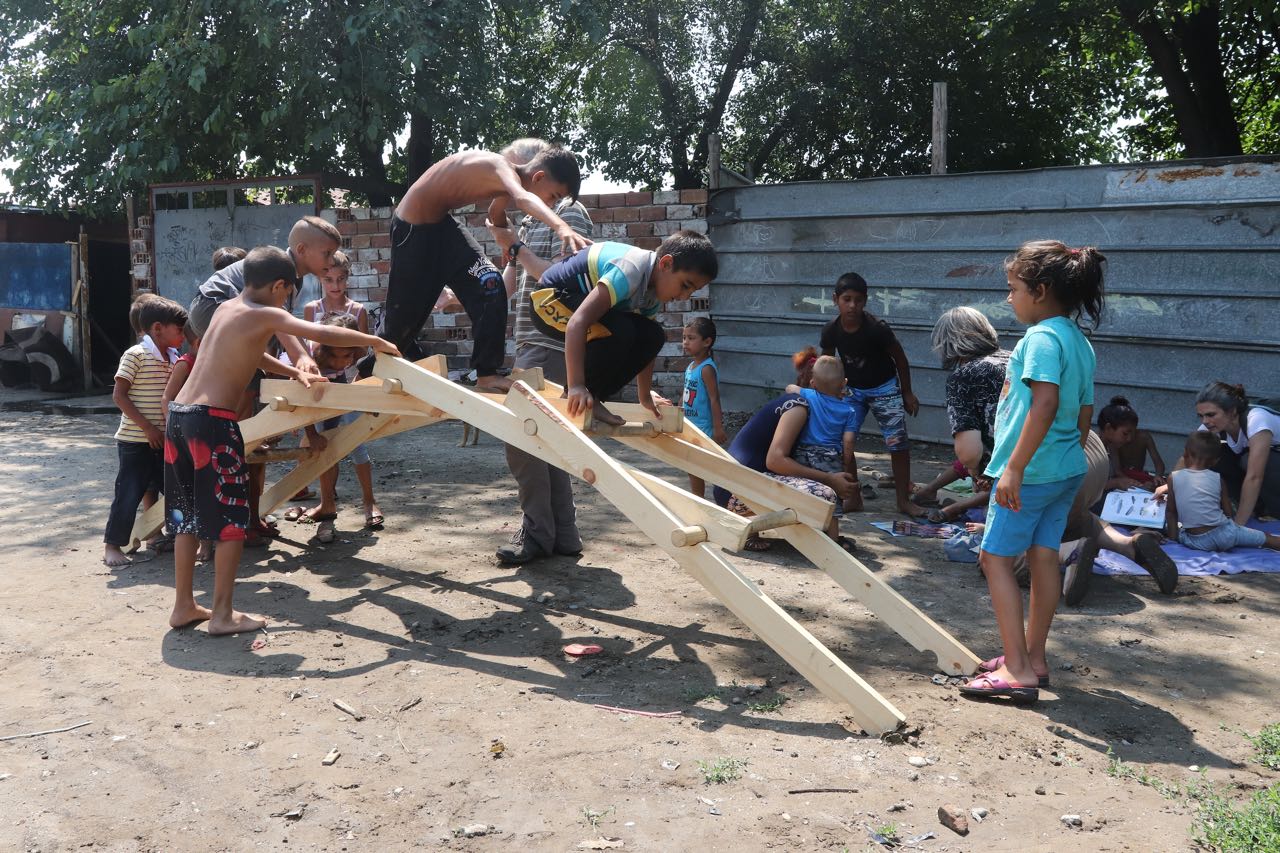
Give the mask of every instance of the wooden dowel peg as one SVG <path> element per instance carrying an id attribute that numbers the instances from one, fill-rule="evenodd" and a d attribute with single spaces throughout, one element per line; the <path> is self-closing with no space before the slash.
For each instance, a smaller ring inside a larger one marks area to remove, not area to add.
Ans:
<path id="1" fill-rule="evenodd" d="M 791 509 L 784 509 L 756 516 L 751 519 L 748 525 L 748 531 L 751 536 L 760 532 L 797 523 L 798 519 L 796 512 Z"/>
<path id="2" fill-rule="evenodd" d="M 672 530 L 671 537 L 672 544 L 677 547 L 687 547 L 699 544 L 708 540 L 708 535 L 706 529 L 698 524 L 684 527 L 678 527 Z"/>
<path id="3" fill-rule="evenodd" d="M 288 399 L 282 396 L 276 396 L 269 402 L 269 408 L 274 411 L 281 412 L 293 412 L 297 407 L 289 403 Z"/>
<path id="4" fill-rule="evenodd" d="M 404 395 L 403 382 L 399 379 L 393 378 L 383 379 L 382 390 L 387 393 L 391 394 Z"/>

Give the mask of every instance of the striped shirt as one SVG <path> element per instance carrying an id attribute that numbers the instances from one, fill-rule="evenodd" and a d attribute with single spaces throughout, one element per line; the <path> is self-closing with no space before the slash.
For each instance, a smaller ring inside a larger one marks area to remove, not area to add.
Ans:
<path id="1" fill-rule="evenodd" d="M 150 355 L 143 345 L 139 344 L 126 349 L 114 377 L 130 382 L 128 396 L 146 420 L 159 429 L 163 429 L 164 420 L 161 408 L 161 399 L 171 372 L 171 365 Z M 126 415 L 122 414 L 119 427 L 114 438 L 122 442 L 147 443 L 147 438 L 143 430 Z"/>
<path id="2" fill-rule="evenodd" d="M 516 293 L 516 306 L 514 326 L 514 337 L 517 347 L 528 345 L 540 346 L 563 352 L 564 344 L 541 333 L 531 321 L 529 293 L 539 288 L 539 282 L 521 267 L 518 289 Z M 529 250 L 541 258 L 553 261 L 562 255 L 562 242 L 550 227 L 531 216 L 526 215 L 521 223 L 520 239 L 525 243 Z M 565 199 L 555 209 L 556 214 L 580 235 L 591 238 L 593 223 L 585 207 L 580 203 Z"/>

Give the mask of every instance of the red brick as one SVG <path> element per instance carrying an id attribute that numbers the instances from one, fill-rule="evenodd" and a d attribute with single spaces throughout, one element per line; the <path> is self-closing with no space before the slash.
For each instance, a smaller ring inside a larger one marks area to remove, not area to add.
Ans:
<path id="1" fill-rule="evenodd" d="M 627 224 L 627 236 L 632 237 L 652 236 L 653 232 L 653 227 L 652 223 L 644 222 L 635 222 Z"/>
<path id="2" fill-rule="evenodd" d="M 683 204 L 696 204 L 705 203 L 708 199 L 708 194 L 706 189 L 687 189 L 685 190 L 680 190 L 680 202 Z"/>
<path id="3" fill-rule="evenodd" d="M 612 209 L 613 222 L 623 222 L 634 223 L 639 220 L 638 212 L 639 208 L 628 208 L 623 207 Z"/>
<path id="4" fill-rule="evenodd" d="M 676 326 L 674 323 L 665 327 L 665 337 L 666 341 L 671 342 L 681 341 L 683 334 L 683 325 Z"/>
<path id="5" fill-rule="evenodd" d="M 666 219 L 666 211 L 665 206 L 654 206 L 650 205 L 637 208 L 639 221 L 660 221 Z"/>
<path id="6" fill-rule="evenodd" d="M 613 193 L 611 194 L 601 194 L 599 198 L 599 206 L 603 208 L 608 207 L 618 207 L 626 205 L 626 193 Z"/>
<path id="7" fill-rule="evenodd" d="M 637 247 L 648 250 L 655 250 L 661 245 L 661 240 L 656 237 L 649 237 L 641 236 L 635 238 L 630 242 Z"/>
<path id="8" fill-rule="evenodd" d="M 344 236 L 341 240 L 340 248 L 345 251 L 351 250 L 351 242 L 353 238 L 348 236 Z"/>
<path id="9" fill-rule="evenodd" d="M 625 194 L 626 202 L 628 206 L 648 205 L 652 204 L 653 192 L 629 192 Z"/>
<path id="10" fill-rule="evenodd" d="M 384 302 L 387 297 L 387 288 L 380 288 L 369 289 L 368 294 L 368 301 L 373 302 Z"/>
<path id="11" fill-rule="evenodd" d="M 366 249 L 370 247 L 370 242 L 372 237 L 369 235 L 360 234 L 362 235 L 353 236 L 350 241 L 350 247 L 353 249 Z"/>
<path id="12" fill-rule="evenodd" d="M 341 235 L 351 235 L 357 233 L 357 223 L 353 220 L 341 220 L 336 225 L 337 229 Z"/>
<path id="13" fill-rule="evenodd" d="M 600 194 L 586 194 L 584 195 L 580 195 L 578 201 L 585 207 L 589 209 L 598 207 L 600 202 Z"/>
<path id="14" fill-rule="evenodd" d="M 590 211 L 591 219 L 595 223 L 615 222 L 614 218 L 615 210 L 607 208 Z"/>
<path id="15" fill-rule="evenodd" d="M 391 262 L 388 260 L 379 260 L 371 263 L 373 270 L 381 274 L 389 274 L 391 266 Z"/>
<path id="16" fill-rule="evenodd" d="M 372 235 L 370 238 L 370 246 L 374 248 L 391 248 L 391 239 L 389 233 L 382 233 L 380 234 Z"/>
<path id="17" fill-rule="evenodd" d="M 356 223 L 357 227 L 356 234 L 374 234 L 381 230 L 380 222 L 374 220 L 361 220 Z"/>

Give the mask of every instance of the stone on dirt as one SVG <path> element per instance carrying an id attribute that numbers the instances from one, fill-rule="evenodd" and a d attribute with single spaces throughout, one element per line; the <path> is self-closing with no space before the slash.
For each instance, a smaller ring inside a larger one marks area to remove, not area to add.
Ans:
<path id="1" fill-rule="evenodd" d="M 969 821 L 965 810 L 954 804 L 944 804 L 938 808 L 938 818 L 942 825 L 962 836 L 967 835 L 969 831 Z"/>

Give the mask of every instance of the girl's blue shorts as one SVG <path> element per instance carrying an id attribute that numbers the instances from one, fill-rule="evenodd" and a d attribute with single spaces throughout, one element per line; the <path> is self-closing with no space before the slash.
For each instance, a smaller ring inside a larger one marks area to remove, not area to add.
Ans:
<path id="1" fill-rule="evenodd" d="M 996 484 L 993 484 L 981 549 L 997 556 L 1018 557 L 1034 545 L 1055 550 L 1059 548 L 1072 503 L 1083 479 L 1083 474 L 1068 479 L 1038 484 L 1023 484 L 1020 491 L 1021 510 L 1016 513 L 995 503 Z"/>

